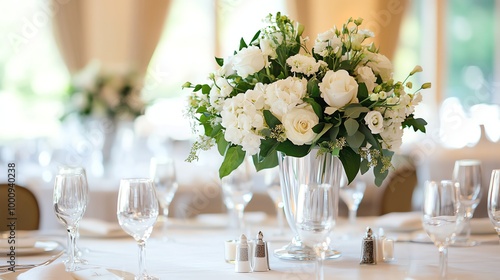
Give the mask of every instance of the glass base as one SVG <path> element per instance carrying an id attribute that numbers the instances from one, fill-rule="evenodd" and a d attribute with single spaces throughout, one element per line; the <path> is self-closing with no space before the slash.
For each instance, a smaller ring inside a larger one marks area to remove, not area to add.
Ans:
<path id="1" fill-rule="evenodd" d="M 480 242 L 475 240 L 469 239 L 455 239 L 454 241 L 453 239 L 450 245 L 450 246 L 455 247 L 471 247 L 476 246 L 480 244 Z"/>
<path id="2" fill-rule="evenodd" d="M 283 260 L 294 261 L 317 261 L 317 256 L 312 248 L 305 246 L 302 244 L 295 244 L 292 242 L 287 245 L 281 248 L 274 251 L 274 255 L 278 258 Z M 326 251 L 325 260 L 337 259 L 341 256 L 341 252 L 336 250 L 330 249 Z"/>

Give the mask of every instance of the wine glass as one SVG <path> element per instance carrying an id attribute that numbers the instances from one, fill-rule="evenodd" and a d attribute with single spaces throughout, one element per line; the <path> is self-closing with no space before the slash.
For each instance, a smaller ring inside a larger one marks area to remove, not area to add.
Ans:
<path id="1" fill-rule="evenodd" d="M 323 268 L 323 263 L 326 257 L 326 252 L 329 248 L 330 239 L 329 236 L 336 223 L 338 193 L 338 189 L 329 184 L 312 184 L 308 185 L 301 185 L 299 188 L 298 198 L 296 208 L 296 225 L 297 231 L 302 241 L 307 246 L 313 248 L 316 253 L 317 264 L 316 267 L 316 280 L 324 279 Z"/>
<path id="2" fill-rule="evenodd" d="M 285 221 L 284 210 L 284 203 L 283 203 L 281 187 L 280 182 L 279 171 L 278 166 L 274 168 L 266 169 L 262 170 L 264 177 L 264 183 L 266 187 L 266 191 L 273 201 L 277 212 L 277 219 L 279 230 L 279 235 L 284 235 L 284 225 Z"/>
<path id="3" fill-rule="evenodd" d="M 444 180 L 440 182 L 427 181 L 425 185 L 423 207 L 423 227 L 430 238 L 438 248 L 440 257 L 439 265 L 440 275 L 441 278 L 446 278 L 447 272 L 447 256 L 448 246 L 451 242 L 453 236 L 459 227 L 464 217 L 460 212 L 460 204 L 458 192 L 458 187 L 452 180 Z"/>
<path id="4" fill-rule="evenodd" d="M 151 234 L 159 213 L 158 200 L 155 191 L 152 179 L 121 179 L 120 184 L 117 206 L 117 215 L 119 223 L 123 230 L 134 238 L 138 244 L 139 248 L 139 273 L 134 279 L 142 280 L 159 279 L 146 273 L 146 253 L 145 248 L 147 240 Z"/>
<path id="5" fill-rule="evenodd" d="M 176 177 L 176 173 L 175 164 L 173 160 L 169 158 L 152 158 L 150 162 L 150 176 L 153 180 L 160 206 L 162 210 L 163 224 L 162 222 L 163 228 L 162 233 L 164 240 L 167 240 L 166 234 L 167 230 L 167 224 L 169 211 L 169 207 L 178 188 L 178 183 Z"/>
<path id="6" fill-rule="evenodd" d="M 81 174 L 83 181 L 84 179 L 84 184 L 87 185 L 87 189 L 88 188 L 88 184 L 86 172 L 85 168 L 78 166 L 68 166 L 64 165 L 66 166 L 59 166 L 58 169 L 58 174 L 74 174 L 78 175 Z M 84 251 L 90 251 L 87 249 L 82 250 L 78 245 L 79 235 L 79 231 L 77 228 L 76 232 L 75 245 L 75 262 L 77 263 L 88 264 L 87 260 L 83 259 L 82 256 Z"/>
<path id="7" fill-rule="evenodd" d="M 492 171 L 491 177 L 488 194 L 488 202 L 487 206 L 488 214 L 490 220 L 500 238 L 500 169 L 496 169 Z"/>
<path id="8" fill-rule="evenodd" d="M 253 180 L 253 176 L 256 172 L 250 158 L 246 158 L 240 166 L 229 175 L 221 179 L 221 183 L 224 197 L 224 202 L 229 211 L 236 215 L 237 221 L 236 228 L 243 232 L 245 227 L 244 222 L 244 209 L 253 196 L 252 190 Z"/>
<path id="9" fill-rule="evenodd" d="M 360 180 L 354 180 L 351 184 L 347 184 L 347 179 L 344 174 L 341 179 L 340 190 L 340 197 L 346 204 L 349 210 L 348 217 L 350 224 L 353 225 L 356 223 L 357 211 L 361 202 L 363 198 L 366 187 L 366 183 Z"/>
<path id="10" fill-rule="evenodd" d="M 465 159 L 467 160 L 456 160 L 453 172 L 453 179 L 459 186 L 459 194 L 461 209 L 460 207 L 461 212 L 464 216 L 464 223 L 462 224 L 463 228 L 459 229 L 459 233 L 453 239 L 452 244 L 458 246 L 474 246 L 480 243 L 470 239 L 470 235 L 471 231 L 470 222 L 473 216 L 475 209 L 479 203 L 482 195 L 481 188 L 481 163 L 477 160 Z"/>
<path id="11" fill-rule="evenodd" d="M 65 261 L 65 267 L 66 271 L 74 271 L 80 269 L 79 263 L 80 264 L 84 263 L 82 261 L 78 261 L 76 246 L 76 241 L 78 237 L 78 225 L 85 212 L 88 202 L 88 185 L 84 173 L 62 173 L 56 175 L 55 180 L 53 194 L 53 204 L 55 213 L 59 221 L 65 225 L 68 233 L 67 240 L 67 250 L 68 260 Z"/>

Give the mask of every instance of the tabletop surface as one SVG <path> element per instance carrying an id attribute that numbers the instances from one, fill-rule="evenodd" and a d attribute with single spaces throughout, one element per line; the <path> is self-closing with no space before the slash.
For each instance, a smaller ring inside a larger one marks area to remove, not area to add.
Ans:
<path id="1" fill-rule="evenodd" d="M 224 222 L 226 217 L 213 215 L 208 218 L 186 221 L 168 221 L 166 233 L 168 239 L 164 240 L 162 225 L 158 222 L 147 244 L 147 268 L 150 273 L 162 279 L 314 279 L 314 263 L 284 261 L 275 257 L 272 252 L 288 243 L 292 237 L 290 231 L 286 230 L 284 235 L 280 235 L 274 219 L 267 218 L 248 222 L 246 233 L 251 236 L 261 230 L 269 245 L 269 260 L 271 272 L 234 273 L 234 265 L 224 261 L 224 241 L 238 238 L 239 230 L 228 229 Z M 380 262 L 375 265 L 360 265 L 361 248 L 363 229 L 367 226 L 374 226 L 376 217 L 359 217 L 354 227 L 341 219 L 332 234 L 332 247 L 342 253 L 340 259 L 325 261 L 325 279 L 438 279 L 438 249 L 432 244 L 407 237 L 419 234 L 402 231 L 386 231 L 387 237 L 396 239 L 394 254 L 395 260 L 391 262 Z M 449 279 L 497 279 L 500 272 L 500 244 L 496 235 L 476 235 L 472 237 L 485 242 L 475 247 L 449 247 Z M 131 237 L 122 234 L 115 237 L 89 237 L 82 234 L 79 244 L 84 256 L 89 262 L 89 266 L 102 267 L 115 272 L 119 271 L 136 273 L 138 269 L 138 246 Z M 16 263 L 36 263 L 47 259 L 51 254 L 17 255 Z M 65 244 L 64 233 L 43 232 L 33 236 L 41 240 L 54 240 Z M 12 273 L 0 274 L 0 279 L 13 280 L 21 273 Z M 51 265 L 59 264 L 66 256 L 62 256 Z"/>

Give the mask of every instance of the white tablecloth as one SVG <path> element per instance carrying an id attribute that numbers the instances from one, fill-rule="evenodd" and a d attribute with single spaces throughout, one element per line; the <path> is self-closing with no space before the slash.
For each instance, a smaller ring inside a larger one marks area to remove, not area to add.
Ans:
<path id="1" fill-rule="evenodd" d="M 199 220 L 195 222 L 171 223 L 168 232 L 169 241 L 165 242 L 160 235 L 162 229 L 156 228 L 147 245 L 147 266 L 150 273 L 162 279 L 218 279 L 314 279 L 314 263 L 284 261 L 270 255 L 270 272 L 234 273 L 234 265 L 224 262 L 224 240 L 236 238 L 238 234 L 233 230 L 226 228 L 223 223 L 224 219 L 214 217 L 212 220 Z M 334 248 L 341 251 L 342 255 L 339 259 L 325 262 L 325 279 L 438 279 L 438 251 L 434 244 L 410 242 L 395 242 L 395 261 L 388 263 L 380 263 L 376 265 L 360 265 L 361 243 L 361 235 L 365 226 L 374 226 L 374 218 L 358 218 L 357 228 L 347 226 L 345 221 L 341 221 L 332 234 Z M 450 247 L 449 252 L 449 279 L 497 279 L 500 274 L 500 247 L 497 236 L 493 235 L 474 236 L 489 242 L 473 247 Z M 131 237 L 115 238 L 90 238 L 82 236 L 79 246 L 88 250 L 84 255 L 90 264 L 106 268 L 134 273 L 137 271 L 137 246 Z M 255 233 L 262 229 L 269 246 L 270 253 L 286 244 L 291 237 L 289 233 L 283 237 L 276 236 L 275 220 L 266 220 L 249 224 L 249 231 Z M 18 262 L 26 263 L 42 261 L 49 255 L 34 256 L 18 256 Z M 403 233 L 387 232 L 388 237 L 398 238 Z M 12 274 L 0 275 L 0 279 L 16 279 Z M 45 234 L 42 238 L 57 238 Z M 58 239 L 64 242 L 64 236 L 59 235 Z"/>

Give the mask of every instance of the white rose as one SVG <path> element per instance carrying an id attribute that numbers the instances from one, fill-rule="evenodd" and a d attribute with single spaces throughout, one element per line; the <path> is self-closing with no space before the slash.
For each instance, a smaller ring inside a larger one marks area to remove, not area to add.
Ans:
<path id="1" fill-rule="evenodd" d="M 382 132 L 384 127 L 384 122 L 382 114 L 378 111 L 371 111 L 366 114 L 366 115 L 364 119 L 369 128 L 373 135 L 374 134 L 378 134 Z"/>
<path id="2" fill-rule="evenodd" d="M 393 68 L 392 64 L 389 59 L 385 56 L 381 54 L 376 53 L 366 52 L 367 55 L 366 58 L 368 61 L 367 66 L 372 68 L 373 72 L 381 77 L 384 82 L 386 82 L 392 78 L 393 72 Z"/>
<path id="3" fill-rule="evenodd" d="M 244 48 L 237 53 L 233 58 L 232 63 L 233 61 L 233 68 L 237 73 L 240 77 L 244 78 L 255 73 L 259 71 L 265 67 L 267 58 L 258 47 L 254 46 L 247 47 L 249 48 Z"/>
<path id="4" fill-rule="evenodd" d="M 325 114 L 332 114 L 339 109 L 351 103 L 357 103 L 358 101 L 357 97 L 358 85 L 354 78 L 349 75 L 347 71 L 343 70 L 339 70 L 335 72 L 330 69 L 325 75 L 322 81 L 319 85 L 321 96 L 330 107 L 325 108 Z"/>
<path id="5" fill-rule="evenodd" d="M 319 119 L 310 105 L 303 108 L 297 107 L 289 111 L 283 118 L 283 123 L 285 130 L 286 137 L 294 144 L 297 145 L 311 144 L 313 140 L 317 134 L 311 129 L 319 123 Z"/>
<path id="6" fill-rule="evenodd" d="M 362 66 L 363 67 L 358 67 L 356 70 L 357 78 L 360 83 L 365 83 L 366 86 L 369 93 L 373 92 L 374 87 L 375 89 L 376 82 L 376 78 L 371 68 L 370 67 Z"/>

